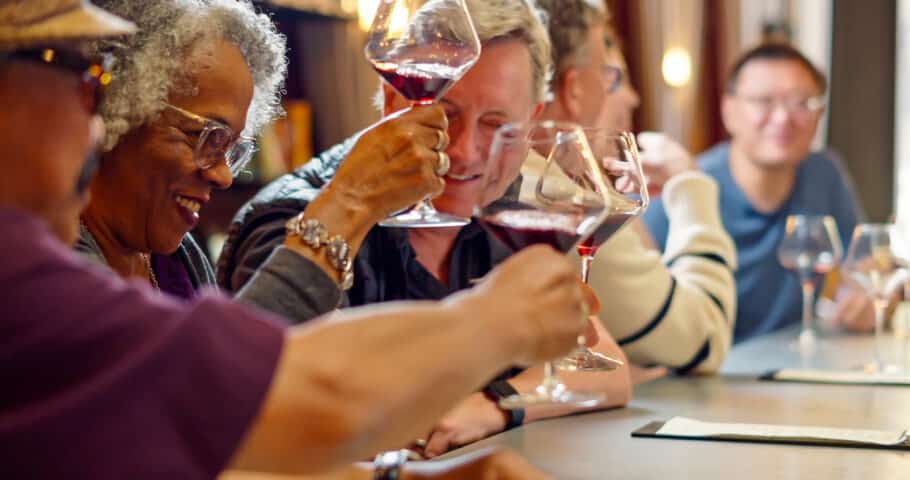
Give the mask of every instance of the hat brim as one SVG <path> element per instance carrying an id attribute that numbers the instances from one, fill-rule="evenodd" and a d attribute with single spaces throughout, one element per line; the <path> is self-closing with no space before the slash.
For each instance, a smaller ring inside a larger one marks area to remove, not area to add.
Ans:
<path id="1" fill-rule="evenodd" d="M 114 37 L 133 33 L 137 30 L 135 24 L 105 11 L 87 2 L 81 2 L 80 7 L 64 13 L 50 17 L 43 21 L 28 25 L 10 26 L 0 26 L 0 48 L 19 48 L 36 45 L 53 43 Z"/>

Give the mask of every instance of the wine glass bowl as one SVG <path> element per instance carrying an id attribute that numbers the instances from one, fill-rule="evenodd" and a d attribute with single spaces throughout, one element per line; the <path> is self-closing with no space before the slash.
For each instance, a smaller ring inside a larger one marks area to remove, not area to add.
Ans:
<path id="1" fill-rule="evenodd" d="M 517 251 L 531 244 L 544 243 L 563 253 L 567 252 L 595 230 L 607 212 L 605 191 L 607 187 L 599 176 L 592 174 L 595 163 L 584 133 L 576 124 L 556 122 L 506 124 L 494 136 L 475 215 L 479 223 L 512 250 Z"/>
<path id="2" fill-rule="evenodd" d="M 364 51 L 366 58 L 385 82 L 414 105 L 434 103 L 475 64 L 480 55 L 481 45 L 464 0 L 381 0 L 369 31 Z M 459 227 L 469 223 L 469 219 L 439 212 L 425 199 L 407 211 L 387 218 L 379 225 L 390 227 L 421 228 L 442 227 Z"/>
<path id="3" fill-rule="evenodd" d="M 464 0 L 381 0 L 368 35 L 365 51 L 366 58 L 385 81 L 403 96 L 414 103 L 423 104 L 433 103 L 478 60 L 481 50 L 481 45 Z"/>
<path id="4" fill-rule="evenodd" d="M 577 249 L 579 254 L 583 258 L 582 277 L 587 284 L 590 264 L 599 247 L 611 237 L 630 220 L 642 214 L 647 208 L 650 200 L 645 176 L 638 155 L 637 145 L 634 135 L 628 132 L 614 133 L 606 129 L 594 128 L 585 128 L 585 132 L 595 157 L 600 160 L 601 172 L 607 185 L 607 193 L 609 197 L 609 212 L 605 221 L 591 236 L 587 237 Z"/>
<path id="5" fill-rule="evenodd" d="M 778 259 L 783 267 L 796 273 L 800 283 L 803 297 L 802 320 L 802 327 L 798 340 L 800 350 L 807 353 L 812 351 L 817 340 L 813 309 L 817 279 L 833 270 L 839 263 L 843 253 L 836 223 L 832 217 L 825 215 L 789 215 L 786 220 L 784 236 L 777 250 Z"/>

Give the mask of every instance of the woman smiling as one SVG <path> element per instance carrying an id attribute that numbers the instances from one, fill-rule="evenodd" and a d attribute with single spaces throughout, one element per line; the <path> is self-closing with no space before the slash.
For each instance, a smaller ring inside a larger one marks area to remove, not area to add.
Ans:
<path id="1" fill-rule="evenodd" d="M 105 0 L 99 5 L 137 23 L 140 33 L 126 40 L 94 42 L 92 50 L 113 57 L 113 79 L 99 107 L 107 130 L 101 167 L 91 186 L 91 200 L 83 213 L 78 250 L 122 275 L 145 281 L 163 292 L 184 298 L 192 298 L 201 287 L 215 283 L 212 266 L 188 233 L 198 223 L 200 210 L 215 189 L 226 189 L 254 152 L 253 136 L 280 112 L 279 95 L 286 71 L 285 41 L 267 16 L 257 13 L 249 1 L 221 0 L 165 0 L 150 2 L 135 0 Z M 289 236 L 283 251 L 277 251 L 264 270 L 301 290 L 312 290 L 313 305 L 284 305 L 281 299 L 269 298 L 268 278 L 261 278 L 259 304 L 298 321 L 334 308 L 351 273 L 343 268 L 356 253 L 364 235 L 381 218 L 443 188 L 438 169 L 447 142 L 445 117 L 441 107 L 417 107 L 376 125 L 361 136 L 321 200 L 308 207 L 300 229 L 309 222 L 329 233 L 337 248 L 327 241 L 308 244 L 304 236 Z M 333 257 L 329 251 L 348 254 Z"/>
<path id="2" fill-rule="evenodd" d="M 179 1 L 148 2 L 120 1 L 98 2 L 107 9 L 136 20 L 141 33 L 122 42 L 100 42 L 94 47 L 114 55 L 114 81 L 100 105 L 107 132 L 101 169 L 91 186 L 92 199 L 82 216 L 82 226 L 77 249 L 105 263 L 123 277 L 139 277 L 163 291 L 188 299 L 199 287 L 213 283 L 213 271 L 204 254 L 187 233 L 197 224 L 201 207 L 209 200 L 213 190 L 229 188 L 233 174 L 241 169 L 254 152 L 249 137 L 280 112 L 278 93 L 286 71 L 285 43 L 267 17 L 258 14 L 240 2 L 201 2 Z"/>

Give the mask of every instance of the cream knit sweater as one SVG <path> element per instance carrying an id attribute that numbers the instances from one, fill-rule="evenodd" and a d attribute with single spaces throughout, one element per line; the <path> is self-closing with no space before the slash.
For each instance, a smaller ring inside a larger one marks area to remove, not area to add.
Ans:
<path id="1" fill-rule="evenodd" d="M 698 170 L 674 175 L 663 187 L 662 196 L 669 221 L 669 235 L 663 256 L 644 241 L 640 232 L 647 235 L 645 227 L 636 220 L 626 225 L 600 247 L 591 266 L 590 283 L 602 304 L 600 315 L 606 329 L 616 340 L 633 363 L 644 366 L 657 365 L 669 367 L 680 373 L 712 373 L 717 371 L 730 347 L 736 314 L 736 294 L 733 271 L 737 267 L 734 243 L 723 227 L 719 212 L 719 189 L 714 179 Z M 535 185 L 546 164 L 546 159 L 533 151 L 521 167 L 523 180 L 519 196 L 522 201 L 535 204 Z M 580 267 L 581 259 L 573 252 L 571 256 Z"/>
<path id="2" fill-rule="evenodd" d="M 712 373 L 719 368 L 730 346 L 735 317 L 736 295 L 732 270 L 737 267 L 734 243 L 724 229 L 719 215 L 718 186 L 708 175 L 694 171 L 677 175 L 665 184 L 662 195 L 669 220 L 669 235 L 663 256 L 644 242 L 636 229 L 645 229 L 636 222 L 630 222 L 599 249 L 591 268 L 590 284 L 603 304 L 600 316 L 606 328 L 618 341 L 631 361 L 640 365 L 662 365 L 684 372 Z"/>

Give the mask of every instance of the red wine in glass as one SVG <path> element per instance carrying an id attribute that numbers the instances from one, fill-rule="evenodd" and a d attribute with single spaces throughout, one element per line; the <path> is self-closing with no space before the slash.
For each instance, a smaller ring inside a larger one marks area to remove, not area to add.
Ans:
<path id="1" fill-rule="evenodd" d="M 601 226 L 590 236 L 581 242 L 577 247 L 577 251 L 580 256 L 593 256 L 602 244 L 610 238 L 623 226 L 636 215 L 632 213 L 617 213 L 610 214 Z"/>
<path id="2" fill-rule="evenodd" d="M 418 104 L 431 104 L 444 94 L 460 76 L 461 72 L 457 69 L 442 64 L 398 64 L 391 62 L 379 62 L 373 65 L 375 70 L 380 74 L 385 81 L 407 99 Z"/>
<path id="3" fill-rule="evenodd" d="M 535 244 L 545 244 L 563 253 L 568 252 L 579 240 L 578 226 L 584 218 L 576 214 L 545 212 L 527 209 L 529 210 L 504 210 L 491 214 L 479 217 L 478 222 L 509 248 L 516 252 L 528 246 Z"/>

